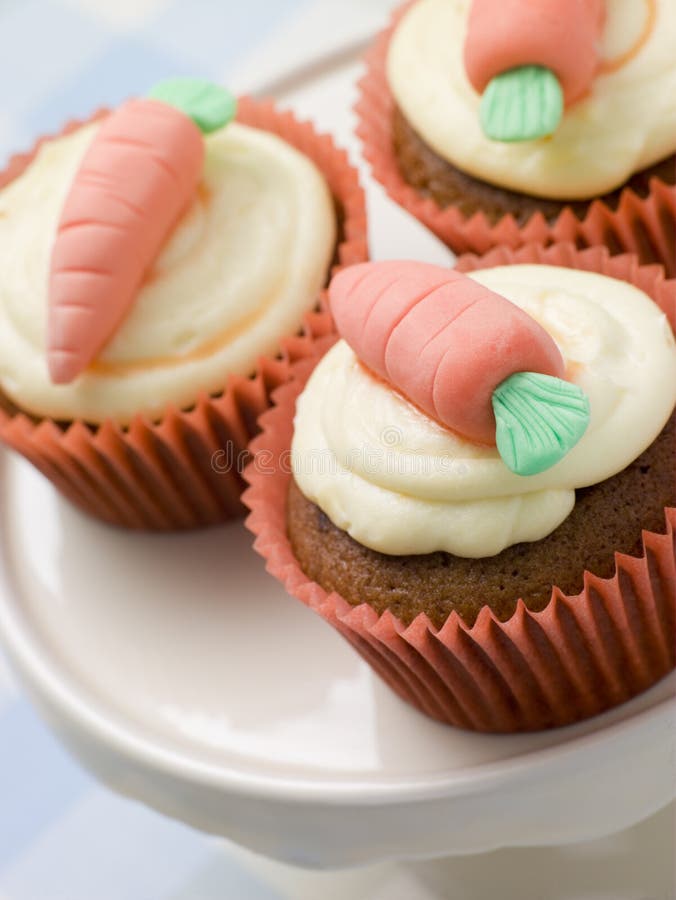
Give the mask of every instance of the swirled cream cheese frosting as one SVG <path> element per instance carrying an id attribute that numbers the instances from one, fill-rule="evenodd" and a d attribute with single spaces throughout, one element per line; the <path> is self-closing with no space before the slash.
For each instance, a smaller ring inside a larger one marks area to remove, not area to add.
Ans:
<path id="1" fill-rule="evenodd" d="M 676 4 L 670 0 L 606 0 L 605 22 L 601 37 L 600 66 L 589 93 L 567 107 L 557 130 L 547 137 L 520 143 L 501 143 L 487 139 L 482 130 L 478 111 L 481 98 L 468 81 L 462 57 L 471 0 L 416 0 L 398 25 L 390 43 L 387 65 L 388 81 L 396 102 L 411 126 L 437 154 L 467 173 L 498 186 L 536 196 L 564 200 L 587 199 L 617 188 L 635 173 L 663 159 L 676 150 L 676 68 L 673 49 L 676 42 Z"/>
<path id="2" fill-rule="evenodd" d="M 517 542 L 539 540 L 553 531 L 573 510 L 576 489 L 602 481 L 622 470 L 644 451 L 661 431 L 676 404 L 676 342 L 665 316 L 646 294 L 630 284 L 590 272 L 539 265 L 514 265 L 473 272 L 471 277 L 523 309 L 552 336 L 565 362 L 567 378 L 585 392 L 591 408 L 590 424 L 578 444 L 549 470 L 525 478 L 509 471 L 495 448 L 470 441 L 443 427 L 367 370 L 345 341 L 341 341 L 321 360 L 298 400 L 292 449 L 293 475 L 303 495 L 318 505 L 336 526 L 367 547 L 390 555 L 419 554 L 442 550 L 462 557 L 489 557 Z"/>
<path id="3" fill-rule="evenodd" d="M 0 384 L 3 392 L 23 410 L 57 419 L 82 418 L 95 424 L 109 418 L 125 424 L 139 411 L 156 418 L 170 404 L 186 408 L 202 393 L 223 390 L 228 374 L 252 374 L 259 356 L 275 352 L 282 335 L 295 332 L 326 280 L 336 241 L 335 215 L 328 185 L 310 160 L 280 138 L 260 130 L 234 123 L 205 137 L 205 163 L 198 194 L 163 247 L 126 318 L 91 366 L 70 384 L 51 383 L 45 359 L 48 272 L 54 236 L 66 193 L 99 125 L 86 125 L 72 134 L 45 142 L 25 172 L 0 192 Z"/>

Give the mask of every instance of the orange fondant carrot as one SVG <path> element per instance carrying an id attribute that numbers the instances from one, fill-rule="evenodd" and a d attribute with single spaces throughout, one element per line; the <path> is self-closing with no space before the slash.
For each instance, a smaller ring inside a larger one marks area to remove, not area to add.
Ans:
<path id="1" fill-rule="evenodd" d="M 416 262 L 390 261 L 356 265 L 339 273 L 329 286 L 330 301 L 337 328 L 361 362 L 437 421 L 473 441 L 495 444 L 506 466 L 520 476 L 534 475 L 556 464 L 577 443 L 589 423 L 589 401 L 579 387 L 562 380 L 565 364 L 555 342 L 541 326 L 516 305 L 460 272 Z"/>
<path id="2" fill-rule="evenodd" d="M 479 93 L 483 93 L 492 78 L 519 66 L 536 65 L 550 69 L 559 79 L 567 105 L 582 97 L 588 90 L 600 63 L 599 40 L 605 17 L 605 0 L 473 0 L 469 15 L 464 51 L 465 68 L 470 82 Z"/>
<path id="3" fill-rule="evenodd" d="M 472 440 L 494 444 L 496 427 L 491 398 L 497 386 L 515 372 L 532 372 L 562 377 L 565 366 L 555 342 L 543 328 L 516 305 L 458 271 L 406 260 L 359 264 L 338 274 L 330 284 L 330 303 L 338 330 L 367 367 L 399 389 L 403 394 L 438 421 Z"/>
<path id="4" fill-rule="evenodd" d="M 201 177 L 204 155 L 202 131 L 217 127 L 208 119 L 214 108 L 212 88 L 228 106 L 229 117 L 235 109 L 231 96 L 200 81 L 168 81 L 173 90 L 157 93 L 163 99 L 137 99 L 125 103 L 105 119 L 86 152 L 64 204 L 52 252 L 49 286 L 47 363 L 53 383 L 70 383 L 93 359 L 112 336 L 134 300 L 144 278 L 174 225 L 191 201 Z M 201 104 L 192 119 L 185 111 L 188 94 L 194 99 L 196 91 Z M 177 106 L 171 104 L 178 93 Z"/>

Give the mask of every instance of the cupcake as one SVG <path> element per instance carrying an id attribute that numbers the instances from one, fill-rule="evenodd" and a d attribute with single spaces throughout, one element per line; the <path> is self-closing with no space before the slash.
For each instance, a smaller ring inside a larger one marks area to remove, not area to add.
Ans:
<path id="1" fill-rule="evenodd" d="M 402 697 L 436 719 L 465 728 L 503 733 L 562 725 L 596 714 L 645 690 L 674 667 L 676 480 L 674 470 L 676 383 L 676 281 L 665 281 L 658 267 L 639 267 L 635 258 L 558 244 L 546 250 L 533 245 L 461 260 L 461 272 L 411 262 L 367 264 L 343 271 L 332 281 L 331 302 L 341 338 L 316 365 L 299 363 L 295 380 L 280 390 L 251 452 L 265 452 L 266 466 L 247 468 L 249 526 L 273 576 L 339 630 Z"/>
<path id="2" fill-rule="evenodd" d="M 72 123 L 58 136 L 42 140 L 29 155 L 14 158 L 4 174 L 0 194 L 0 266 L 3 288 L 0 304 L 0 438 L 36 465 L 60 490 L 83 509 L 111 523 L 136 528 L 164 529 L 192 527 L 220 522 L 240 513 L 241 473 L 248 443 L 273 389 L 285 381 L 294 360 L 314 354 L 333 326 L 322 295 L 332 269 L 366 259 L 364 202 L 356 173 L 330 139 L 269 103 L 235 98 L 222 89 L 196 79 L 164 81 L 145 99 L 132 100 L 85 123 Z"/>
<path id="3" fill-rule="evenodd" d="M 578 247 L 606 245 L 612 253 L 635 252 L 642 263 L 663 262 L 669 275 L 676 274 L 676 74 L 672 50 L 676 37 L 676 6 L 669 0 L 654 0 L 641 4 L 547 0 L 536 5 L 525 0 L 417 0 L 402 7 L 369 53 L 358 106 L 360 135 L 374 174 L 393 199 L 419 219 L 455 252 L 484 252 L 493 246 L 574 241 Z"/>

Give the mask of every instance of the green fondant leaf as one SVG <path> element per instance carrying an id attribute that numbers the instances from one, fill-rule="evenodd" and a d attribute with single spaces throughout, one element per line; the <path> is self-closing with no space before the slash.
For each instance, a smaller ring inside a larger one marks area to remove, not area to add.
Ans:
<path id="1" fill-rule="evenodd" d="M 174 78 L 162 81 L 152 88 L 148 96 L 166 103 L 179 109 L 192 119 L 202 132 L 207 134 L 228 124 L 235 115 L 237 103 L 236 98 L 226 89 L 206 80 L 197 78 Z"/>
<path id="2" fill-rule="evenodd" d="M 590 415 L 589 399 L 578 386 L 557 378 L 537 373 L 521 372 L 508 377 L 495 390 L 491 399 L 496 419 L 496 444 L 501 457 L 509 469 L 519 475 L 525 476 L 538 474 L 559 462 L 578 442 L 588 426 Z"/>
<path id="3" fill-rule="evenodd" d="M 533 140 L 551 134 L 556 130 L 563 113 L 563 94 L 559 81 L 551 70 L 542 66 L 528 65 L 511 69 L 493 78 L 483 94 L 480 106 L 480 122 L 485 135 L 495 141 L 512 142 Z"/>

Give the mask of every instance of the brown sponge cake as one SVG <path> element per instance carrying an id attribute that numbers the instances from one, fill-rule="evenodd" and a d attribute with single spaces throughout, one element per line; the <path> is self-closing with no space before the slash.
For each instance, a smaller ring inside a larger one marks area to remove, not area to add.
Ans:
<path id="1" fill-rule="evenodd" d="M 646 451 L 619 474 L 597 484 L 577 491 L 575 507 L 566 520 L 551 534 L 539 542 L 515 544 L 494 557 L 479 559 L 461 558 L 442 551 L 424 555 L 390 556 L 367 548 L 336 527 L 316 505 L 304 497 L 292 479 L 288 497 L 287 527 L 292 549 L 304 572 L 328 592 L 335 591 L 353 605 L 368 602 L 379 614 L 388 609 L 407 625 L 421 612 L 425 612 L 435 626 L 440 628 L 454 609 L 471 626 L 482 606 L 488 605 L 503 622 L 513 614 L 519 597 L 534 612 L 548 605 L 554 584 L 567 594 L 580 593 L 585 569 L 605 579 L 614 575 L 616 552 L 640 556 L 642 531 L 666 532 L 664 508 L 676 506 L 676 472 L 673 461 L 676 442 L 676 413 L 658 437 Z"/>
<path id="2" fill-rule="evenodd" d="M 586 216 L 592 203 L 601 200 L 611 211 L 618 208 L 624 189 L 629 188 L 636 196 L 644 198 L 650 195 L 650 179 L 657 178 L 669 185 L 676 185 L 676 156 L 672 155 L 636 173 L 621 187 L 594 200 L 580 201 L 561 201 L 537 197 L 503 188 L 474 177 L 458 168 L 437 154 L 416 132 L 399 109 L 395 107 L 392 125 L 392 140 L 398 166 L 404 180 L 423 195 L 432 198 L 442 209 L 453 205 L 469 218 L 480 209 L 489 221 L 495 225 L 505 214 L 511 214 L 519 225 L 524 225 L 534 213 L 540 212 L 549 224 L 553 224 L 565 208 L 570 208 L 581 221 Z"/>

